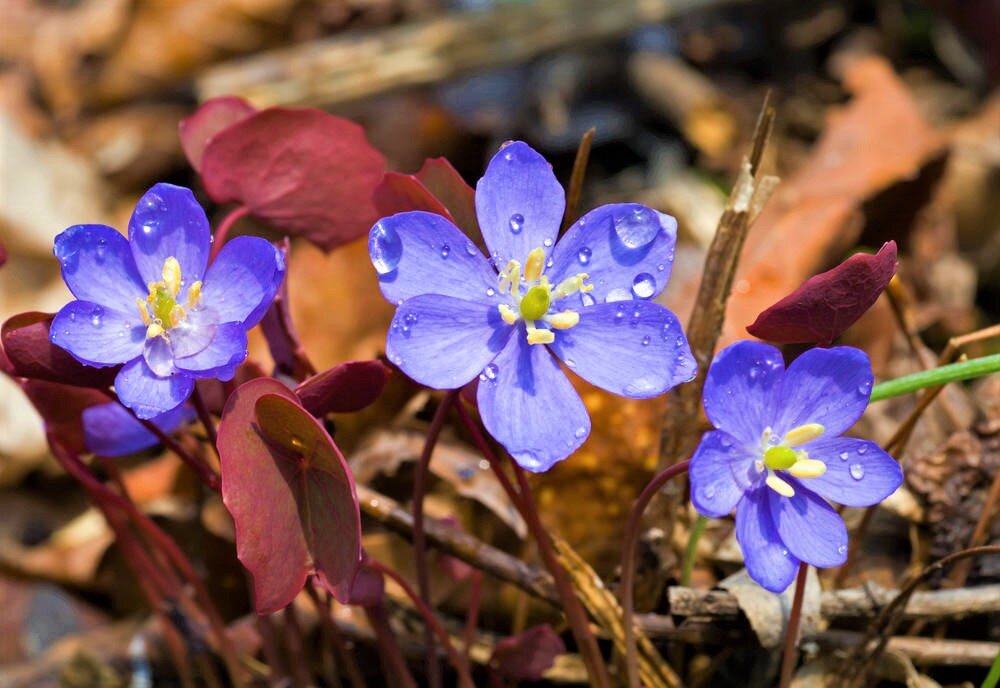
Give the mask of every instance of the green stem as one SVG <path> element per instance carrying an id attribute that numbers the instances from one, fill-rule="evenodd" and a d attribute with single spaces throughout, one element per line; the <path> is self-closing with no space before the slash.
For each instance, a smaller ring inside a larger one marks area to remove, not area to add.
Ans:
<path id="1" fill-rule="evenodd" d="M 947 365 L 886 381 L 873 387 L 870 401 L 874 402 L 914 392 L 927 387 L 934 387 L 948 383 L 976 378 L 1000 371 L 1000 354 L 991 355 Z"/>
<path id="2" fill-rule="evenodd" d="M 986 677 L 981 685 L 981 688 L 996 688 L 996 687 L 1000 681 L 1000 653 L 998 653 L 994 660 Z"/>
<path id="3" fill-rule="evenodd" d="M 692 526 L 685 552 L 681 573 L 680 584 L 686 587 L 690 586 L 690 581 L 696 556 L 697 546 L 700 538 L 703 533 L 708 522 L 707 518 L 699 514 Z"/>

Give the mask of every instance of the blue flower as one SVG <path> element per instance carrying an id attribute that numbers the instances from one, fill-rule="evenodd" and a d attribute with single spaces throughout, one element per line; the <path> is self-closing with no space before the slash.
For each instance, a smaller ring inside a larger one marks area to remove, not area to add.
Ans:
<path id="1" fill-rule="evenodd" d="M 860 418 L 868 404 L 874 379 L 867 354 L 853 347 L 817 348 L 805 352 L 786 370 L 779 349 L 761 343 L 746 341 L 731 345 L 718 354 L 708 372 L 704 392 L 704 409 L 716 430 L 705 433 L 690 463 L 691 501 L 702 515 L 721 518 L 736 508 L 736 534 L 749 574 L 766 589 L 780 593 L 794 580 L 800 561 L 819 567 L 839 566 L 846 561 L 848 537 L 843 520 L 825 499 L 854 507 L 875 505 L 896 490 L 903 480 L 900 465 L 873 442 L 840 436 Z"/>
<path id="2" fill-rule="evenodd" d="M 82 414 L 82 421 L 86 446 L 92 452 L 101 456 L 114 457 L 123 456 L 156 446 L 159 442 L 158 438 L 148 430 L 123 406 L 115 401 L 86 408 Z M 192 409 L 187 405 L 181 405 L 174 409 L 149 420 L 166 433 L 170 433 L 192 420 L 195 415 Z"/>
<path id="3" fill-rule="evenodd" d="M 174 410 L 190 396 L 196 378 L 230 379 L 247 354 L 247 330 L 259 321 L 271 303 L 285 272 L 283 255 L 265 239 L 242 236 L 229 241 L 209 267 L 208 258 L 211 238 L 208 220 L 189 189 L 158 183 L 140 199 L 130 219 L 128 240 L 112 228 L 101 225 L 76 225 L 56 236 L 54 254 L 59 259 L 66 284 L 77 299 L 65 305 L 55 317 L 50 332 L 51 341 L 88 366 L 103 367 L 122 365 L 114 385 L 120 400 L 140 417 L 146 419 Z"/>
<path id="4" fill-rule="evenodd" d="M 600 206 L 580 219 L 556 242 L 565 207 L 564 193 L 547 162 L 523 142 L 512 142 L 495 154 L 476 189 L 475 204 L 489 259 L 447 219 L 428 212 L 406 212 L 382 219 L 371 230 L 368 247 L 385 297 L 398 305 L 387 339 L 387 356 L 411 378 L 433 389 L 455 389 L 479 377 L 477 403 L 485 426 L 523 468 L 541 473 L 579 448 L 590 432 L 590 419 L 582 402 L 557 360 L 592 384 L 630 398 L 650 398 L 694 377 L 696 365 L 678 320 L 669 310 L 651 301 L 666 286 L 675 250 L 676 220 L 635 203 Z"/>

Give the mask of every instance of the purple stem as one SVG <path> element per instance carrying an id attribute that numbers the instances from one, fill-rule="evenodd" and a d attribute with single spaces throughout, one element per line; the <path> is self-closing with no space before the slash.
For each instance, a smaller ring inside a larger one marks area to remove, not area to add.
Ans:
<path id="1" fill-rule="evenodd" d="M 779 688 L 788 688 L 791 682 L 797 656 L 797 643 L 807 576 L 808 566 L 805 562 L 800 562 L 799 569 L 797 574 L 793 601 L 786 629 L 783 658 L 781 664 Z"/>
<path id="2" fill-rule="evenodd" d="M 210 264 L 215 259 L 227 238 L 228 234 L 237 221 L 249 213 L 249 209 L 243 206 L 238 206 L 228 213 L 221 222 L 214 233 L 213 240 L 210 251 L 209 260 Z"/>

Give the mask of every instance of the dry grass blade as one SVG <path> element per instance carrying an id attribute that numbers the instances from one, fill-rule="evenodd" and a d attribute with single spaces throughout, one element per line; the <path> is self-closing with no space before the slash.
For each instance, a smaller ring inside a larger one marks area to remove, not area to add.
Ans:
<path id="1" fill-rule="evenodd" d="M 560 233 L 564 233 L 578 217 L 578 209 L 581 196 L 583 183 L 596 129 L 592 127 L 583 134 L 575 157 L 567 192 L 566 208 Z"/>

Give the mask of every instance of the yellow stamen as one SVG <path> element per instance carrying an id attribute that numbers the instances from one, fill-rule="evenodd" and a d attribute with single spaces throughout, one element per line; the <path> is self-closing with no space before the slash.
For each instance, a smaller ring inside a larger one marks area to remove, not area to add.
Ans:
<path id="1" fill-rule="evenodd" d="M 545 254 L 543 248 L 534 248 L 528 255 L 524 270 L 524 278 L 530 282 L 537 281 L 541 276 L 545 260 Z"/>
<path id="2" fill-rule="evenodd" d="M 171 310 L 168 324 L 170 328 L 174 327 L 186 317 L 185 309 L 179 305 L 174 305 Z"/>
<path id="3" fill-rule="evenodd" d="M 527 331 L 527 340 L 529 344 L 549 344 L 553 342 L 555 338 L 552 330 L 529 327 Z"/>
<path id="4" fill-rule="evenodd" d="M 508 290 L 513 294 L 517 294 L 520 286 L 520 263 L 515 260 L 510 260 L 504 270 L 500 273 L 499 290 L 501 294 Z"/>
<path id="5" fill-rule="evenodd" d="M 783 443 L 787 446 L 793 447 L 798 446 L 815 439 L 821 436 L 826 429 L 823 425 L 816 423 L 808 423 L 792 429 L 785 434 Z"/>
<path id="6" fill-rule="evenodd" d="M 781 495 L 789 498 L 794 496 L 795 492 L 791 485 L 786 482 L 776 475 L 772 473 L 767 477 L 766 482 L 767 485 L 776 492 Z"/>
<path id="7" fill-rule="evenodd" d="M 793 476 L 801 478 L 810 478 L 819 477 L 826 473 L 827 468 L 826 464 L 821 461 L 810 459 L 801 459 L 788 469 Z"/>
<path id="8" fill-rule="evenodd" d="M 500 304 L 498 307 L 501 317 L 506 324 L 513 325 L 518 319 L 518 315 L 508 304 Z"/>
<path id="9" fill-rule="evenodd" d="M 179 263 L 175 257 L 169 257 L 165 260 L 162 273 L 163 280 L 171 295 L 176 297 L 180 289 L 181 273 L 181 269 Z"/>
<path id="10" fill-rule="evenodd" d="M 570 295 L 578 291 L 588 291 L 592 289 L 593 285 L 584 285 L 584 282 L 588 277 L 587 273 L 580 273 L 572 277 L 566 279 L 555 288 L 553 295 L 557 299 Z"/>
<path id="11" fill-rule="evenodd" d="M 144 324 L 148 326 L 152 321 L 148 309 L 146 301 L 140 298 L 136 298 L 136 302 L 140 312 L 140 314 Z"/>
<path id="12" fill-rule="evenodd" d="M 202 286 L 202 281 L 199 280 L 191 284 L 188 290 L 187 301 L 188 308 L 194 308 L 200 303 Z"/>
<path id="13" fill-rule="evenodd" d="M 580 317 L 577 312 L 567 310 L 553 315 L 548 320 L 551 327 L 558 330 L 563 330 L 571 328 L 578 324 Z"/>
<path id="14" fill-rule="evenodd" d="M 149 324 L 147 328 L 146 335 L 147 339 L 149 339 L 164 335 L 165 332 L 163 327 L 159 324 L 154 322 Z"/>

